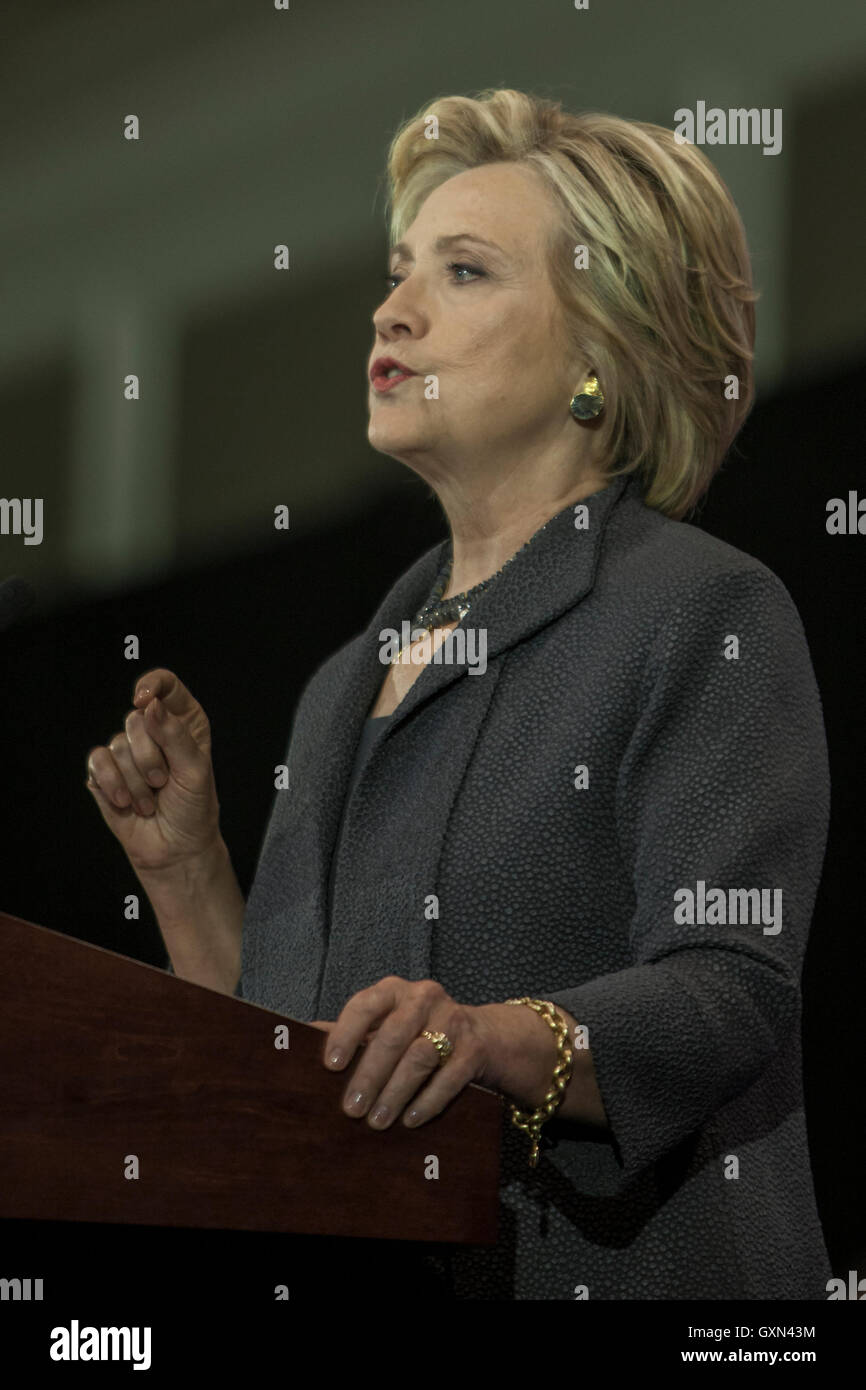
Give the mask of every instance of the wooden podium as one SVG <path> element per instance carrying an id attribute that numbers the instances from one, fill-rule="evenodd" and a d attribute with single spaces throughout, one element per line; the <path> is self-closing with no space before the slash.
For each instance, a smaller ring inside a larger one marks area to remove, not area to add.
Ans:
<path id="1" fill-rule="evenodd" d="M 177 979 L 167 972 L 5 914 L 0 916 L 0 1217 L 248 1230 L 484 1245 L 496 1242 L 502 1101 L 494 1093 L 471 1085 L 439 1117 L 412 1131 L 397 1123 L 381 1133 L 342 1112 L 341 1099 L 355 1064 L 335 1075 L 322 1064 L 325 1033 L 250 1003 Z M 288 1024 L 289 1049 L 275 1048 L 275 1027 Z M 138 1177 L 127 1177 L 132 1155 L 137 1161 Z"/>

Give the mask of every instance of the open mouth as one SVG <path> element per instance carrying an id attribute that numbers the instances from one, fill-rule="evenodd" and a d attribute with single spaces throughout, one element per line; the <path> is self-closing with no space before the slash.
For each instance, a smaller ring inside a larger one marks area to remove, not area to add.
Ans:
<path id="1" fill-rule="evenodd" d="M 393 359 L 376 359 L 371 369 L 370 378 L 374 389 L 379 393 L 393 389 L 402 382 L 417 374 Z"/>

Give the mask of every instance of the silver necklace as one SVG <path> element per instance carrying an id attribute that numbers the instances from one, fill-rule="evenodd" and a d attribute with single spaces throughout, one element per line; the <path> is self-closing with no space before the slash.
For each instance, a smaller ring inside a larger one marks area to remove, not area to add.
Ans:
<path id="1" fill-rule="evenodd" d="M 422 629 L 428 632 L 453 622 L 460 622 L 468 613 L 473 603 L 533 541 L 549 525 L 549 521 L 542 525 L 494 574 L 463 592 L 446 598 L 442 597 L 449 581 L 453 565 L 453 544 L 449 541 L 448 552 L 439 571 L 430 594 L 411 622 L 411 630 Z M 396 664 L 405 648 L 401 647 L 390 663 Z"/>

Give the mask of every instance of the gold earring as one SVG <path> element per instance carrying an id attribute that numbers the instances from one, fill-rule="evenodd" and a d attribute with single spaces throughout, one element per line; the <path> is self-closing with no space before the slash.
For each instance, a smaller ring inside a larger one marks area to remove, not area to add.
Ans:
<path id="1" fill-rule="evenodd" d="M 597 417 L 604 408 L 605 399 L 598 382 L 597 376 L 593 373 L 587 379 L 581 391 L 572 397 L 569 408 L 573 416 L 579 420 L 583 420 Z"/>

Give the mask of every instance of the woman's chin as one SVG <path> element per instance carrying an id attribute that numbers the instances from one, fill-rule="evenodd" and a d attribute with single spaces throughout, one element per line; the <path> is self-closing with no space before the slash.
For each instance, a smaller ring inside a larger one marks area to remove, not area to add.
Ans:
<path id="1" fill-rule="evenodd" d="M 415 430 L 405 427 L 399 428 L 395 424 L 371 425 L 368 431 L 368 443 L 377 451 L 408 462 L 410 457 L 425 449 L 429 444 L 420 430 Z"/>

